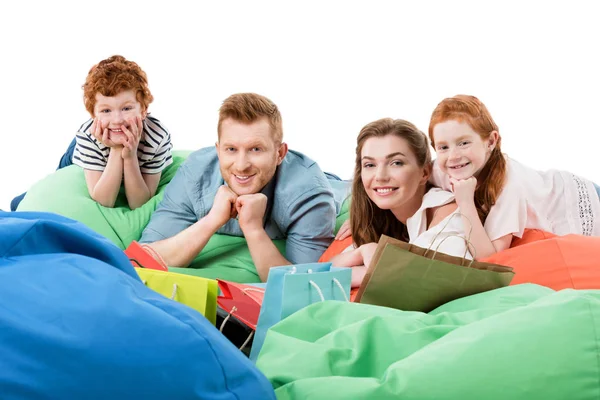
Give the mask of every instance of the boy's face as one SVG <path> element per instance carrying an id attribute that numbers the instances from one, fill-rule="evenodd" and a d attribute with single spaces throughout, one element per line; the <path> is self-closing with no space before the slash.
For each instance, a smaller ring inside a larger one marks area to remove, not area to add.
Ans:
<path id="1" fill-rule="evenodd" d="M 133 90 L 126 90 L 114 96 L 104 96 L 100 93 L 96 93 L 96 103 L 94 107 L 94 116 L 97 120 L 105 123 L 109 130 L 109 139 L 117 144 L 121 144 L 126 141 L 126 137 L 122 129 L 123 125 L 131 131 L 130 127 L 135 124 L 136 119 L 139 115 L 143 121 L 146 115 L 145 110 L 143 110 L 141 104 L 137 101 L 136 94 Z"/>

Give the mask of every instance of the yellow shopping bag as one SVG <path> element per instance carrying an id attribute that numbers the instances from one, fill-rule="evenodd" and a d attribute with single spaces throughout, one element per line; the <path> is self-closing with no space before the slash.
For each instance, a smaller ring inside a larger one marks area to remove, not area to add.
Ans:
<path id="1" fill-rule="evenodd" d="M 212 324 L 216 324 L 217 297 L 218 293 L 218 285 L 216 280 L 176 273 L 136 267 L 136 271 L 145 285 L 166 297 L 186 305 L 196 310 L 206 317 Z"/>

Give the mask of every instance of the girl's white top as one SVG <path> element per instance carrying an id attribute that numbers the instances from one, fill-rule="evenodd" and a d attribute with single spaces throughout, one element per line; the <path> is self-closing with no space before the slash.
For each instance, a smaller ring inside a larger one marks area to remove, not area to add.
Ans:
<path id="1" fill-rule="evenodd" d="M 469 232 L 465 233 L 463 220 L 458 209 L 434 226 L 429 229 L 427 227 L 428 223 L 426 213 L 428 209 L 444 205 L 454 201 L 454 197 L 453 193 L 437 188 L 431 188 L 424 196 L 421 206 L 417 212 L 407 220 L 406 224 L 410 240 L 409 243 L 425 248 L 455 256 L 472 259 L 471 254 L 467 250 L 467 243 L 465 239 Z"/>
<path id="2" fill-rule="evenodd" d="M 490 240 L 496 240 L 508 234 L 522 237 L 525 228 L 539 229 L 559 235 L 578 234 L 589 236 L 600 236 L 600 199 L 592 182 L 568 172 L 555 170 L 537 171 L 505 156 L 507 163 L 507 170 L 504 187 L 495 204 L 490 211 L 484 225 Z M 435 162 L 432 177 L 433 184 L 447 190 L 452 190 L 448 179 Z"/>

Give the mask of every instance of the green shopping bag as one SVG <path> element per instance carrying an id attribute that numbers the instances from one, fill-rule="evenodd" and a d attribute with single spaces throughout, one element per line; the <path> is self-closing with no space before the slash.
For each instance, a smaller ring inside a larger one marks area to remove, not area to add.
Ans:
<path id="1" fill-rule="evenodd" d="M 431 249 L 427 249 L 382 235 L 368 270 L 356 296 L 355 302 L 378 305 L 408 311 L 417 311 L 428 312 L 452 300 L 506 286 L 511 282 L 514 273 L 511 267 L 477 261 L 448 255 Z"/>
<path id="2" fill-rule="evenodd" d="M 217 281 L 205 278 L 145 268 L 135 268 L 142 281 L 150 288 L 166 297 L 186 305 L 196 310 L 206 317 L 213 325 L 216 324 L 216 318 L 218 287 Z"/>

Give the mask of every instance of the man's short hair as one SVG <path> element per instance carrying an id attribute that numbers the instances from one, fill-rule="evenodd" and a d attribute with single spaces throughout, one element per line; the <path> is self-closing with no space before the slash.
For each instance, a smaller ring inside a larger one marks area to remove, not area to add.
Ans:
<path id="1" fill-rule="evenodd" d="M 249 124 L 254 122 L 264 117 L 268 120 L 274 140 L 281 144 L 283 136 L 282 118 L 277 106 L 270 100 L 264 96 L 253 93 L 240 93 L 232 95 L 225 99 L 219 111 L 218 134 L 220 138 L 221 131 L 221 125 L 224 120 L 230 118 L 238 122 Z"/>

